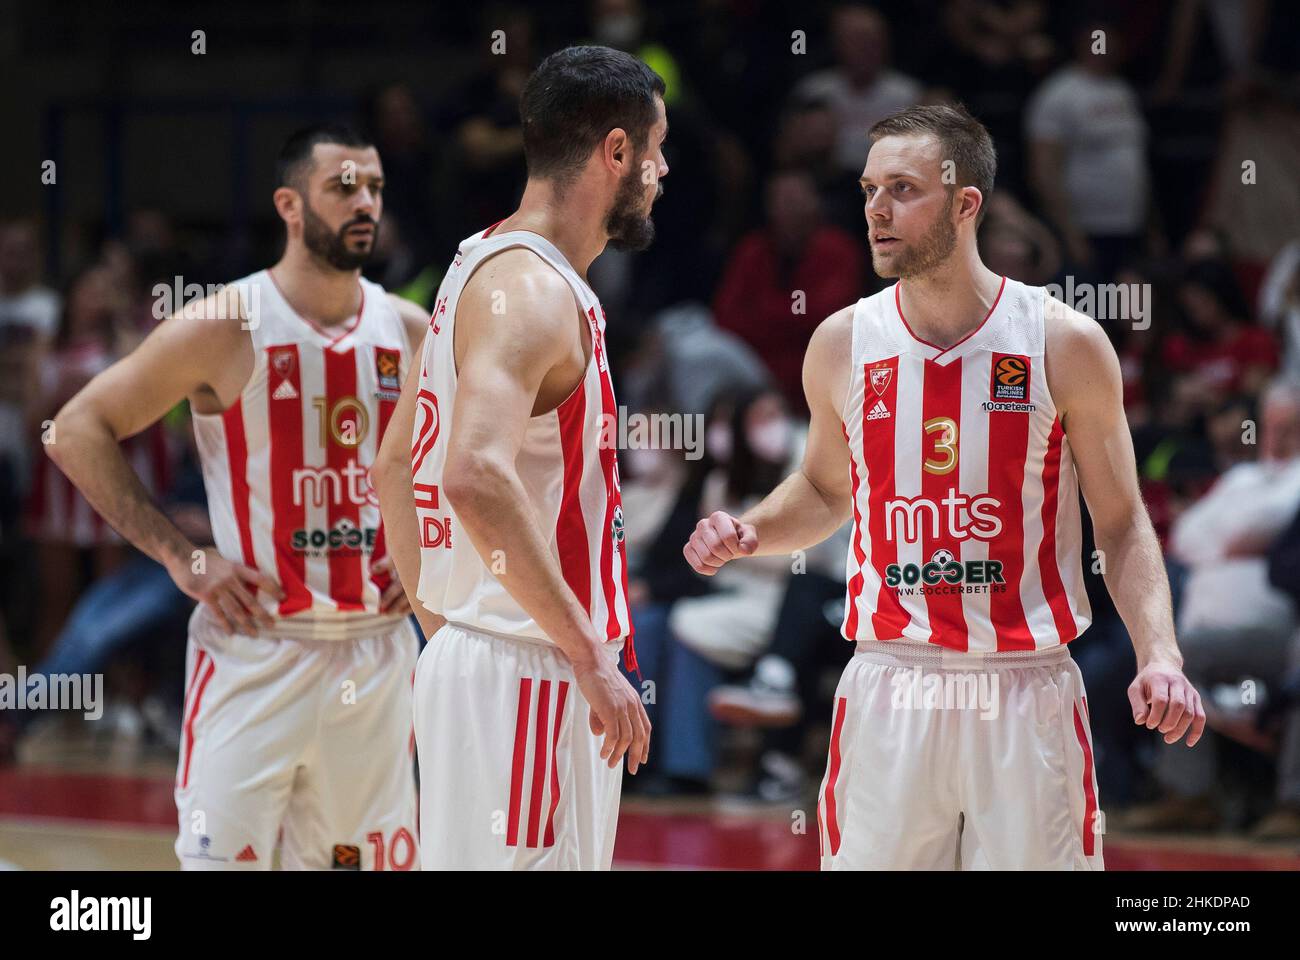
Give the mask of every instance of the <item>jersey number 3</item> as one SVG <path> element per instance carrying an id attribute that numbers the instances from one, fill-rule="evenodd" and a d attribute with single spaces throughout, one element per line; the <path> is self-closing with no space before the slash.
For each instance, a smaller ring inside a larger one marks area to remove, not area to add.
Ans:
<path id="1" fill-rule="evenodd" d="M 958 465 L 958 425 L 953 419 L 941 416 L 932 418 L 923 424 L 923 429 L 927 439 L 933 441 L 933 448 L 923 462 L 924 470 L 932 474 L 941 475 L 949 473 Z"/>

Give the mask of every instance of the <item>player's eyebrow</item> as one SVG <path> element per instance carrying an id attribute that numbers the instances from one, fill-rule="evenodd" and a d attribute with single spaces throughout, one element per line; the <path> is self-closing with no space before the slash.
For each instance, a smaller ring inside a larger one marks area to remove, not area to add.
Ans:
<path id="1" fill-rule="evenodd" d="M 359 182 L 376 183 L 383 184 L 385 179 L 383 175 L 375 173 L 367 174 L 356 171 L 353 174 L 352 184 Z M 344 172 L 340 171 L 339 173 L 327 179 L 326 184 L 342 184 L 344 181 Z"/>

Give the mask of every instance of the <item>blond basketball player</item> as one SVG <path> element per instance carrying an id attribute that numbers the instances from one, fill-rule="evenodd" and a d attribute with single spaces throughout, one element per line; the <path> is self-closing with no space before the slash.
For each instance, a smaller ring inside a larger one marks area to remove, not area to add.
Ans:
<path id="1" fill-rule="evenodd" d="M 1139 673 L 1128 691 L 1135 721 L 1193 746 L 1206 723 L 1199 695 L 1181 672 L 1162 557 L 1139 492 L 1116 355 L 1099 325 L 1031 287 L 989 271 L 977 254 L 976 229 L 995 176 L 995 152 L 986 130 L 961 108 L 915 107 L 878 122 L 861 182 L 875 270 L 900 282 L 828 317 L 811 340 L 803 371 L 812 423 L 803 467 L 742 519 L 718 512 L 699 523 L 683 552 L 694 568 L 707 576 L 735 557 L 792 552 L 820 541 L 853 517 L 844 636 L 858 645 L 836 691 L 829 760 L 818 807 L 823 869 L 1102 869 L 1101 825 L 1086 693 L 1066 645 L 1090 624 L 1081 568 L 1078 487 L 1086 497 L 1111 594 L 1133 638 Z"/>
<path id="2" fill-rule="evenodd" d="M 282 865 L 301 869 L 411 869 L 417 865 L 414 770 L 410 750 L 410 684 L 419 646 L 403 591 L 387 553 L 369 470 L 398 400 L 402 376 L 427 327 L 427 312 L 360 278 L 382 216 L 383 171 L 376 150 L 345 127 L 321 126 L 296 133 L 283 147 L 274 204 L 287 229 L 287 245 L 279 262 L 173 314 L 127 357 L 97 377 L 59 412 L 49 453 L 103 516 L 133 544 L 165 566 L 181 590 L 200 601 L 190 622 L 182 738 L 175 793 L 180 818 L 176 852 L 186 869 L 267 869 L 283 829 Z M 216 545 L 201 550 L 156 509 L 117 446 L 187 399 L 191 408 Z"/>
<path id="3" fill-rule="evenodd" d="M 389 543 L 430 641 L 419 663 L 415 684 L 415 725 L 420 765 L 423 868 L 606 869 L 611 865 L 624 754 L 632 774 L 647 759 L 650 725 L 638 693 L 616 668 L 620 649 L 633 666 L 617 455 L 603 428 L 617 412 L 604 346 L 605 317 L 587 281 L 587 269 L 608 243 L 641 250 L 654 236 L 650 213 L 667 166 L 661 148 L 667 131 L 662 81 L 639 60 L 607 47 L 576 47 L 548 56 L 528 81 L 520 103 L 529 179 L 518 211 L 462 242 L 439 291 L 423 355 L 405 389 L 381 458 L 380 490 Z"/>

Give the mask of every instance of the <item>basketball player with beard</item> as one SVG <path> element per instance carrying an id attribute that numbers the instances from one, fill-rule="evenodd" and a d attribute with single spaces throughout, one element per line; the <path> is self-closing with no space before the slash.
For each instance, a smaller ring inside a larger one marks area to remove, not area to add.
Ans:
<path id="1" fill-rule="evenodd" d="M 616 667 L 619 651 L 634 668 L 617 458 L 605 428 L 618 417 L 606 358 L 604 313 L 586 278 L 589 266 L 607 245 L 643 250 L 654 238 L 650 211 L 668 170 L 661 148 L 667 131 L 662 82 L 643 62 L 604 47 L 573 47 L 549 56 L 528 80 L 520 101 L 528 180 L 518 210 L 462 242 L 440 288 L 421 362 L 413 368 L 380 458 L 379 490 L 392 553 L 429 640 L 415 679 L 415 727 L 420 761 L 422 866 L 432 868 L 609 869 L 612 858 L 624 755 L 631 773 L 648 758 L 650 724 L 638 693 Z"/>
<path id="2" fill-rule="evenodd" d="M 288 236 L 279 262 L 187 305 L 162 322 L 135 351 L 96 377 L 59 412 L 46 450 L 104 518 L 134 545 L 166 567 L 179 589 L 200 602 L 190 622 L 182 738 L 175 795 L 180 817 L 176 852 L 185 869 L 267 869 L 282 830 L 282 865 L 297 869 L 412 869 L 417 863 L 415 788 L 410 748 L 410 684 L 418 647 L 406 599 L 387 553 L 369 470 L 397 402 L 402 376 L 424 336 L 428 313 L 360 277 L 382 218 L 383 170 L 376 149 L 349 129 L 328 124 L 296 132 L 283 147 L 273 200 Z M 154 505 L 117 446 L 188 400 L 208 496 L 215 547 L 196 546 Z"/>
<path id="3" fill-rule="evenodd" d="M 1102 869 L 1101 821 L 1086 695 L 1067 646 L 1091 621 L 1081 568 L 1080 488 L 1090 511 L 1106 583 L 1133 640 L 1138 672 L 1128 691 L 1134 721 L 1191 747 L 1200 739 L 1206 719 L 1199 695 L 1182 673 L 1161 551 L 1139 493 L 1116 353 L 1099 325 L 1035 288 L 993 273 L 979 259 L 975 233 L 994 180 L 996 158 L 987 130 L 961 107 L 921 105 L 877 122 L 861 182 L 875 271 L 899 282 L 830 316 L 815 332 L 805 357 L 804 384 L 812 417 L 803 467 L 741 519 L 719 512 L 699 522 L 683 551 L 694 569 L 708 576 L 734 558 L 801 551 L 853 519 L 843 636 L 857 647 L 836 692 L 829 760 L 818 807 L 823 869 Z"/>

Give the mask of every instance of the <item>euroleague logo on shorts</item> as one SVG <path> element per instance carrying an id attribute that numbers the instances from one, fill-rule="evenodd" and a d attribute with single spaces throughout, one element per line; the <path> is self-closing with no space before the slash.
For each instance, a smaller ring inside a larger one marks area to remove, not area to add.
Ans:
<path id="1" fill-rule="evenodd" d="M 982 404 L 982 408 L 987 411 L 1031 412 L 1037 408 L 1030 401 L 1030 385 L 1031 377 L 1030 358 L 1026 356 L 993 353 L 990 399 Z"/>

